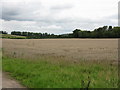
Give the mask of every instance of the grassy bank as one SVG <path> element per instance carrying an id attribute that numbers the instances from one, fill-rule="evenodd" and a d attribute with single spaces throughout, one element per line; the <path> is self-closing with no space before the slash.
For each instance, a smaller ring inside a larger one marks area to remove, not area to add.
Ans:
<path id="1" fill-rule="evenodd" d="M 26 39 L 26 37 L 24 36 L 20 36 L 8 34 L 0 34 L 0 38 L 13 39 Z"/>
<path id="2" fill-rule="evenodd" d="M 83 61 L 83 60 L 78 63 L 68 63 L 63 61 L 63 62 L 53 62 L 49 60 L 42 60 L 44 59 L 36 60 L 24 60 L 12 58 L 3 57 L 3 70 L 10 73 L 10 75 L 20 82 L 22 84 L 27 87 L 32 88 L 62 88 L 88 88 L 86 87 L 93 88 L 116 88 L 117 86 L 118 81 L 117 72 L 117 67 L 116 65 L 112 65 L 111 62 L 107 62 L 100 61 L 95 62 L 87 61 L 89 62 Z"/>

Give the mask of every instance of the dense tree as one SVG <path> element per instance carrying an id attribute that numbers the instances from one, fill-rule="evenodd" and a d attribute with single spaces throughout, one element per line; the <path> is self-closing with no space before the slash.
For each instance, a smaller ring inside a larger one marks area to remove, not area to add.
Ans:
<path id="1" fill-rule="evenodd" d="M 83 31 L 79 29 L 74 30 L 73 33 L 74 37 L 77 38 L 120 38 L 120 27 L 116 27 L 112 28 L 112 26 L 107 27 L 109 26 L 102 26 L 104 27 L 100 27 L 96 29 L 93 31 L 87 31 L 83 30 Z"/>
<path id="2" fill-rule="evenodd" d="M 23 34 L 19 31 L 13 31 L 12 30 L 11 35 L 17 35 L 21 36 Z"/>
<path id="3" fill-rule="evenodd" d="M 83 30 L 79 29 L 76 29 L 72 32 L 74 33 L 65 34 L 57 35 L 46 33 L 39 33 L 27 32 L 13 31 L 10 33 L 13 35 L 26 36 L 26 38 L 30 39 L 34 39 L 49 38 L 120 38 L 120 27 L 105 26 L 101 27 L 100 27 L 92 31 Z M 7 32 L 5 31 L 1 31 L 2 34 L 7 34 Z"/>
<path id="4" fill-rule="evenodd" d="M 109 26 L 108 30 L 112 30 L 112 26 Z"/>
<path id="5" fill-rule="evenodd" d="M 120 38 L 120 27 L 114 27 L 112 31 L 112 35 L 114 36 L 111 37 Z"/>
<path id="6" fill-rule="evenodd" d="M 0 31 L 0 34 L 9 34 L 5 31 Z"/>
<path id="7" fill-rule="evenodd" d="M 75 38 L 79 38 L 80 37 L 80 33 L 78 33 L 82 30 L 79 29 L 77 29 L 73 31 L 73 35 Z"/>
<path id="8" fill-rule="evenodd" d="M 23 32 L 22 31 L 21 36 L 28 36 L 28 32 Z"/>

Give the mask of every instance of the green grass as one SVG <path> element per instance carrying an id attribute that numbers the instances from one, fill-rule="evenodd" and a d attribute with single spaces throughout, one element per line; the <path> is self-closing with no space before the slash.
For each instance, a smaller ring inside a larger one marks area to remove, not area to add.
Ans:
<path id="1" fill-rule="evenodd" d="M 26 37 L 24 36 L 20 36 L 8 34 L 0 34 L 0 37 L 10 39 L 26 39 Z"/>
<path id="2" fill-rule="evenodd" d="M 116 65 L 112 65 L 111 62 L 107 62 L 102 61 L 96 62 L 98 61 L 86 61 L 82 60 L 78 63 L 74 63 L 66 61 L 58 62 L 54 62 L 54 59 L 53 61 L 48 59 L 46 60 L 42 59 L 36 60 L 29 60 L 17 59 L 13 58 L 3 57 L 3 70 L 10 73 L 11 76 L 17 80 L 23 85 L 26 87 L 33 88 L 117 88 L 118 83 L 118 79 L 117 75 L 118 70 Z"/>

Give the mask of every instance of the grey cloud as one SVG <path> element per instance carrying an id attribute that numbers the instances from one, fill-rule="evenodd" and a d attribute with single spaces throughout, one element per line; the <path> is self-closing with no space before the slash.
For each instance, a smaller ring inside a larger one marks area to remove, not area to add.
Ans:
<path id="1" fill-rule="evenodd" d="M 15 17 L 20 14 L 20 8 L 17 6 L 12 5 L 12 3 L 2 3 L 2 19 L 7 20 L 15 20 Z"/>
<path id="2" fill-rule="evenodd" d="M 89 30 L 93 30 L 96 26 L 97 27 L 105 25 L 116 25 L 116 23 L 111 21 L 113 19 L 117 20 L 116 19 L 116 15 L 108 16 L 109 17 L 104 17 L 100 19 L 95 19 L 95 20 L 92 18 L 84 18 L 77 16 L 79 17 L 72 16 L 72 14 L 68 14 L 67 16 L 65 12 L 65 17 L 63 12 L 62 14 L 59 12 L 70 10 L 75 7 L 74 6 L 74 5 L 69 4 L 59 5 L 61 4 L 50 6 L 48 8 L 47 4 L 45 7 L 41 2 L 34 2 L 26 3 L 20 2 L 22 3 L 14 3 L 16 4 L 10 3 L 4 3 L 3 6 L 3 13 L 2 11 L 3 16 L 2 19 L 7 21 L 4 21 L 8 23 L 8 24 L 7 24 L 5 29 L 8 28 L 7 25 L 10 24 L 11 23 L 9 30 L 17 30 L 19 27 L 19 30 L 28 30 L 38 31 L 44 32 L 45 29 L 47 33 L 48 32 L 57 34 L 71 32 L 75 29 L 78 28 L 85 30 L 85 29 Z M 31 24 L 29 25 L 30 27 L 22 25 L 22 24 L 23 23 L 27 23 L 24 21 L 35 22 L 35 24 Z M 15 23 L 19 23 L 19 24 L 16 25 L 13 21 L 18 21 Z M 55 27 L 51 27 L 51 26 L 54 26 L 59 27 L 56 29 Z M 12 28 L 10 27 L 13 23 L 14 24 Z M 60 26 L 62 28 L 59 28 Z M 74 12 L 69 12 L 72 13 Z M 62 16 L 63 14 L 63 17 L 60 16 Z M 23 22 L 21 23 L 19 22 Z"/>
<path id="3" fill-rule="evenodd" d="M 51 7 L 51 9 L 56 10 L 57 10 L 70 9 L 74 7 L 74 6 L 70 4 L 66 5 L 59 5 L 58 7 L 58 5 Z"/>
<path id="4" fill-rule="evenodd" d="M 2 17 L 2 3 L 0 1 L 0 20 Z"/>
<path id="5" fill-rule="evenodd" d="M 7 9 L 3 8 L 2 13 L 2 19 L 7 20 L 14 20 L 17 15 L 19 15 L 19 10 L 17 10 Z"/>
<path id="6" fill-rule="evenodd" d="M 21 2 L 18 3 L 18 2 L 14 4 L 11 2 L 3 2 L 2 5 L 2 19 L 7 20 L 11 20 L 26 21 L 33 21 L 37 18 L 36 17 L 35 18 L 33 14 L 34 12 L 34 11 L 38 10 L 40 7 L 41 3 L 39 2 L 40 3 L 31 2 L 27 3 Z"/>
<path id="7" fill-rule="evenodd" d="M 118 19 L 118 13 L 114 14 L 110 16 L 105 17 L 107 18 L 112 19 Z"/>
<path id="8" fill-rule="evenodd" d="M 69 4 L 58 5 L 54 5 L 50 7 L 47 7 L 47 10 L 46 7 L 40 2 L 32 2 L 30 3 L 25 3 L 27 4 L 22 3 L 18 3 L 15 5 L 11 3 L 3 3 L 3 8 L 2 6 L 3 10 L 2 15 L 3 15 L 2 19 L 6 20 L 10 20 L 25 21 L 40 21 L 49 23 L 60 22 L 65 22 L 64 19 L 61 19 L 57 18 L 57 15 L 63 10 L 70 9 L 74 7 L 73 5 Z M 43 14 L 46 13 L 45 15 Z M 38 13 L 35 13 L 36 12 Z"/>

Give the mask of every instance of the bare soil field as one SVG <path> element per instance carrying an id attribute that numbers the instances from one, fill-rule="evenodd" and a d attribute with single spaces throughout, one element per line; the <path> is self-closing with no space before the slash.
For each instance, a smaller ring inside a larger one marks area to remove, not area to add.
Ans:
<path id="1" fill-rule="evenodd" d="M 57 58 L 57 57 L 66 58 L 70 60 L 78 60 L 82 59 L 89 60 L 118 60 L 118 39 L 4 39 L 2 40 L 3 50 L 3 55 L 11 56 L 13 57 L 26 58 L 32 58 L 32 59 L 41 57 L 42 56 L 51 56 Z"/>

